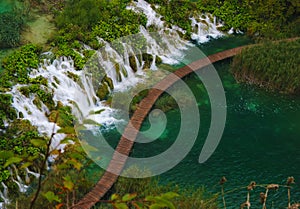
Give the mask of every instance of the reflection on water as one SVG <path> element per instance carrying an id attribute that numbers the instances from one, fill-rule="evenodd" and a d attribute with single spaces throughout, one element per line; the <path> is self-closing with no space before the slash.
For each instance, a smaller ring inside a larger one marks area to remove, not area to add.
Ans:
<path id="1" fill-rule="evenodd" d="M 299 127 L 300 121 L 300 98 L 281 95 L 253 87 L 236 83 L 229 72 L 229 61 L 217 63 L 216 67 L 221 77 L 226 92 L 228 113 L 225 131 L 218 148 L 209 160 L 203 164 L 198 164 L 199 155 L 208 132 L 210 121 L 210 109 L 208 96 L 204 94 L 205 90 L 196 77 L 192 76 L 185 80 L 193 91 L 197 98 L 200 112 L 201 124 L 198 138 L 193 148 L 184 160 L 171 170 L 161 175 L 160 179 L 162 183 L 173 182 L 184 187 L 205 185 L 208 190 L 215 193 L 221 191 L 218 183 L 221 177 L 225 175 L 228 180 L 225 185 L 225 189 L 228 193 L 226 197 L 228 208 L 236 208 L 245 201 L 247 192 L 246 188 L 231 192 L 235 188 L 246 187 L 252 180 L 259 184 L 267 184 L 272 183 L 285 184 L 288 176 L 294 176 L 296 180 L 300 181 L 300 131 Z M 137 157 L 149 157 L 161 153 L 170 147 L 176 138 L 180 127 L 180 114 L 178 110 L 173 110 L 167 113 L 168 122 L 167 127 L 159 139 L 147 144 L 135 144 L 132 156 Z M 287 204 L 287 190 L 281 186 L 278 191 L 271 191 L 268 197 L 267 206 L 277 208 L 285 208 Z M 253 208 L 260 208 L 259 193 L 264 192 L 264 188 L 257 187 L 252 193 L 251 202 Z M 105 134 L 111 144 L 116 145 L 119 135 L 114 131 Z M 300 201 L 300 188 L 296 183 L 292 191 L 292 201 Z M 149 127 L 149 122 L 145 120 L 142 129 Z"/>

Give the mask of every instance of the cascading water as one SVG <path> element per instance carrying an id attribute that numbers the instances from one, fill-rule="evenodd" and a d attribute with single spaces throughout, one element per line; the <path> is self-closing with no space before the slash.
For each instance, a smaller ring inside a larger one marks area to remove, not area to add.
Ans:
<path id="1" fill-rule="evenodd" d="M 174 25 L 170 28 L 165 27 L 164 21 L 161 20 L 162 16 L 157 14 L 145 0 L 139 0 L 127 8 L 139 12 L 143 12 L 148 18 L 147 26 L 154 25 L 159 29 L 158 33 L 154 35 L 148 32 L 146 28 L 140 26 L 140 36 L 146 40 L 146 51 L 142 52 L 133 48 L 130 43 L 130 39 L 121 44 L 123 51 L 116 50 L 112 45 L 99 38 L 105 45 L 102 50 L 95 53 L 96 60 L 104 70 L 106 75 L 112 82 L 113 88 L 106 83 L 109 87 L 109 92 L 118 91 L 123 91 L 143 80 L 146 76 L 143 70 L 145 62 L 142 58 L 143 53 L 150 54 L 153 58 L 149 68 L 152 70 L 157 70 L 156 61 L 159 57 L 163 63 L 170 64 L 175 64 L 184 57 L 182 52 L 190 43 L 181 39 L 177 32 L 186 33 L 183 29 Z M 122 121 L 114 117 L 116 111 L 106 105 L 104 101 L 101 101 L 97 95 L 93 79 L 84 71 L 76 71 L 73 62 L 70 58 L 62 57 L 52 62 L 45 60 L 43 64 L 37 69 L 32 69 L 29 76 L 33 78 L 40 76 L 46 78 L 48 82 L 47 86 L 43 87 L 45 91 L 52 92 L 55 105 L 59 102 L 66 106 L 70 106 L 74 115 L 79 123 L 83 124 L 84 120 L 91 119 L 97 124 L 101 124 L 108 127 Z M 57 124 L 49 121 L 46 115 L 50 113 L 48 107 L 43 103 L 38 107 L 34 102 L 36 95 L 31 93 L 27 98 L 19 89 L 25 86 L 18 84 L 13 87 L 9 93 L 13 95 L 13 101 L 12 105 L 16 110 L 19 116 L 30 121 L 33 126 L 36 126 L 40 134 L 51 138 L 53 130 L 56 134 L 52 139 L 51 150 L 55 149 L 63 152 L 65 146 L 59 142 L 64 139 L 66 135 L 62 133 L 56 133 L 60 128 Z M 200 43 L 208 41 L 210 37 L 216 38 L 223 35 L 217 28 L 221 25 L 215 21 L 211 21 L 210 15 L 204 18 L 199 16 L 198 20 L 191 18 L 192 26 L 196 32 L 192 34 L 192 39 L 196 40 Z M 18 185 L 21 192 L 26 191 L 27 187 L 25 183 L 18 174 L 11 169 L 11 175 L 14 176 L 13 181 Z M 0 204 L 0 208 L 4 208 L 5 205 L 9 203 L 7 186 L 1 181 L 3 191 L 0 191 L 0 197 L 4 202 Z M 39 174 L 26 169 L 26 179 L 29 174 L 38 178 Z M 130 61 L 130 57 L 134 60 L 134 67 Z M 78 80 L 69 75 L 73 73 Z M 172 36 L 164 36 L 165 32 Z M 56 156 L 52 156 L 50 160 L 54 160 Z"/>
<path id="2" fill-rule="evenodd" d="M 223 26 L 220 22 L 217 21 L 216 17 L 212 17 L 212 15 L 207 14 L 209 15 L 207 15 L 202 15 L 197 18 L 192 17 L 192 18 L 189 19 L 192 21 L 191 27 L 192 26 L 194 32 L 192 33 L 191 38 L 191 39 L 196 41 L 199 43 L 204 43 L 208 41 L 212 38 L 214 38 L 215 39 L 225 35 L 217 29 Z"/>
<path id="3" fill-rule="evenodd" d="M 47 86 L 41 86 L 45 92 L 52 92 L 55 105 L 59 102 L 64 105 L 72 107 L 72 112 L 80 124 L 89 125 L 83 122 L 89 119 L 98 124 L 109 126 L 121 121 L 114 117 L 115 110 L 105 105 L 97 96 L 95 86 L 92 79 L 85 70 L 79 71 L 75 71 L 73 60 L 62 56 L 60 59 L 54 60 L 51 64 L 49 60 L 45 60 L 43 64 L 37 69 L 32 69 L 29 75 L 30 78 L 35 78 L 41 76 L 47 79 Z M 122 44 L 124 50 L 122 55 L 108 43 L 105 43 L 105 47 L 101 51 L 97 51 L 95 54 L 99 63 L 104 70 L 107 77 L 111 78 L 114 88 L 110 91 L 123 91 L 139 82 L 143 81 L 144 74 L 143 70 L 144 61 L 141 60 L 142 53 L 136 54 L 131 46 L 126 43 Z M 66 135 L 62 133 L 56 133 L 61 128 L 56 124 L 49 121 L 47 116 L 50 112 L 49 108 L 41 102 L 41 105 L 37 106 L 34 101 L 37 96 L 32 93 L 26 96 L 23 94 L 21 89 L 27 85 L 16 84 L 8 93 L 13 96 L 12 106 L 16 109 L 18 117 L 29 120 L 32 125 L 37 127 L 40 134 L 51 138 L 53 130 L 56 134 L 52 138 L 51 150 L 60 150 L 62 153 L 65 145 L 60 143 Z M 146 30 L 141 28 L 142 34 L 147 39 L 147 53 L 151 53 L 153 57 L 158 56 L 162 57 L 164 62 L 171 63 L 175 63 L 176 59 L 172 58 L 171 53 L 175 46 L 163 48 L 156 42 Z M 25 192 L 28 187 L 16 172 L 11 172 L 11 176 L 16 176 L 11 180 L 18 185 L 20 192 Z M 7 189 L 1 181 L 4 190 L 0 194 L 5 203 L 8 204 Z M 136 71 L 133 70 L 129 60 L 130 55 L 135 61 L 135 65 Z M 38 177 L 37 173 L 27 170 L 26 173 Z M 155 57 L 153 62 L 150 67 L 155 69 Z M 116 70 L 116 64 L 118 64 L 120 70 Z M 54 160 L 56 156 L 52 156 L 49 160 Z M 177 49 L 176 53 L 178 56 L 179 52 Z M 183 41 L 179 42 L 183 45 Z M 70 74 L 76 75 L 73 77 Z M 78 80 L 73 78 L 78 77 Z"/>
<path id="4" fill-rule="evenodd" d="M 199 44 L 207 42 L 212 38 L 216 39 L 226 34 L 218 30 L 224 25 L 219 21 L 216 20 L 218 19 L 210 14 L 203 14 L 196 17 L 192 17 L 190 18 L 193 31 L 191 35 L 191 39 L 197 41 L 198 45 Z M 151 5 L 144 0 L 138 0 L 137 2 L 133 2 L 131 6 L 126 7 L 136 12 L 140 12 L 146 15 L 147 21 L 146 28 L 152 25 L 154 26 L 162 31 L 166 31 L 177 34 L 177 31 L 185 35 L 186 31 L 176 25 L 172 25 L 171 28 L 167 28 L 165 23 L 162 19 L 162 16 L 158 14 L 152 9 Z M 231 35 L 235 31 L 233 28 L 227 33 Z M 242 32 L 236 29 L 236 33 L 240 33 Z"/>
<path id="5" fill-rule="evenodd" d="M 164 28 L 164 21 L 161 20 L 162 16 L 158 14 L 152 9 L 150 4 L 143 0 L 138 0 L 137 2 L 133 2 L 133 4 L 127 7 L 127 9 L 131 9 L 136 12 L 141 12 L 146 15 L 147 19 L 147 22 L 146 27 L 148 27 L 152 25 L 154 25 L 159 28 L 162 29 Z"/>

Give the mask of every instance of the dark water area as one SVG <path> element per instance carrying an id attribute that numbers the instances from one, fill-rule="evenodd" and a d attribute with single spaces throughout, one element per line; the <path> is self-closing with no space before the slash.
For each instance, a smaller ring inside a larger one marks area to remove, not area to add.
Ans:
<path id="1" fill-rule="evenodd" d="M 300 187 L 298 183 L 300 178 L 300 97 L 290 96 L 268 91 L 257 87 L 243 84 L 237 84 L 230 72 L 230 60 L 225 60 L 214 65 L 222 81 L 226 96 L 227 104 L 227 116 L 225 129 L 218 147 L 209 159 L 203 164 L 198 164 L 198 159 L 209 130 L 211 119 L 210 101 L 206 91 L 200 79 L 193 74 L 183 79 L 188 85 L 197 100 L 200 116 L 200 125 L 198 137 L 190 152 L 182 161 L 170 170 L 160 175 L 159 179 L 162 184 L 174 183 L 182 187 L 196 187 L 205 186 L 209 192 L 215 193 L 220 192 L 219 180 L 225 175 L 228 181 L 225 185 L 227 208 L 239 208 L 242 203 L 246 201 L 247 192 L 246 187 L 251 181 L 255 181 L 259 186 L 251 194 L 251 208 L 260 208 L 259 197 L 259 192 L 265 192 L 264 185 L 273 183 L 280 184 L 278 191 L 269 191 L 267 202 L 267 208 L 287 208 L 287 189 L 280 185 L 286 185 L 286 178 L 294 175 L 296 182 L 291 191 L 292 202 L 300 202 Z M 173 144 L 177 137 L 181 121 L 180 112 L 177 108 L 166 113 L 167 119 L 167 127 L 156 141 L 147 144 L 135 143 L 131 157 L 147 157 L 154 156 L 166 150 Z M 210 54 L 247 43 L 247 41 L 239 38 L 232 38 L 213 41 L 201 48 L 206 54 Z M 116 145 L 120 135 L 115 129 L 104 134 L 106 138 L 112 145 Z M 146 130 L 150 126 L 147 119 L 143 124 L 142 130 Z M 219 202 L 223 201 L 220 196 Z"/>
<path id="2" fill-rule="evenodd" d="M 221 78 L 226 92 L 227 106 L 227 118 L 225 130 L 220 143 L 210 159 L 203 164 L 198 164 L 198 158 L 206 138 L 210 123 L 210 111 L 209 102 L 203 101 L 199 107 L 201 122 L 200 133 L 193 148 L 184 160 L 171 170 L 165 173 L 160 176 L 161 181 L 165 183 L 172 182 L 182 186 L 198 186 L 205 185 L 209 191 L 215 192 L 219 192 L 221 188 L 217 184 L 222 176 L 226 176 L 228 180 L 225 186 L 225 190 L 228 191 L 247 186 L 252 181 L 256 181 L 257 184 L 268 184 L 272 183 L 285 184 L 286 180 L 288 176 L 294 176 L 296 180 L 300 178 L 300 131 L 299 127 L 300 121 L 300 98 L 285 96 L 265 91 L 251 86 L 236 84 L 229 72 L 229 61 L 218 63 L 216 67 Z M 274 204 L 274 208 L 286 208 L 286 189 L 282 187 L 278 191 L 269 193 L 268 203 Z M 237 208 L 246 199 L 246 188 L 227 194 L 228 208 Z M 168 140 L 176 138 L 172 133 L 180 128 L 177 120 L 171 119 L 166 131 Z M 259 208 L 259 193 L 265 190 L 262 188 L 257 188 L 253 193 L 253 200 L 252 204 L 253 208 Z M 296 183 L 292 191 L 293 200 L 299 202 L 300 188 Z M 186 81 L 197 93 L 198 80 L 192 76 Z M 167 114 L 172 118 L 175 114 L 179 116 L 179 111 L 175 110 Z M 138 146 L 140 152 L 150 152 L 151 148 L 142 150 L 143 146 Z M 161 140 L 162 144 L 160 146 L 164 147 L 165 140 Z"/>

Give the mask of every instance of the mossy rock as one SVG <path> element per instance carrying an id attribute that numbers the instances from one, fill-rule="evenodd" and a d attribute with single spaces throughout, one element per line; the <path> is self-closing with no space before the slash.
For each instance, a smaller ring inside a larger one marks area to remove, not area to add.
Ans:
<path id="1" fill-rule="evenodd" d="M 28 86 L 24 86 L 19 89 L 22 94 L 26 97 L 29 97 L 30 90 Z"/>
<path id="2" fill-rule="evenodd" d="M 156 64 L 161 64 L 162 63 L 162 59 L 158 56 L 156 56 Z"/>
<path id="3" fill-rule="evenodd" d="M 42 104 L 39 98 L 37 97 L 35 97 L 33 101 L 33 102 L 39 110 L 42 110 Z"/>
<path id="4" fill-rule="evenodd" d="M 151 64 L 153 60 L 153 56 L 149 54 L 145 53 L 143 53 L 142 56 L 143 60 L 145 63 L 144 64 L 144 68 L 150 68 Z"/>
<path id="5" fill-rule="evenodd" d="M 142 57 L 145 62 L 144 67 L 145 68 L 147 69 L 148 67 L 149 69 L 152 63 L 154 58 L 153 59 L 153 55 L 145 53 L 141 55 L 143 56 Z M 156 64 L 160 64 L 162 63 L 162 59 L 160 57 L 156 56 L 155 61 Z"/>
<path id="6" fill-rule="evenodd" d="M 117 77 L 117 81 L 120 82 L 121 82 L 122 78 L 121 77 L 120 70 L 120 66 L 117 62 L 115 65 L 115 68 Z"/>
<path id="7" fill-rule="evenodd" d="M 79 80 L 79 76 L 73 73 L 68 71 L 67 74 L 68 77 L 72 79 L 72 80 L 76 82 L 77 81 Z"/>
<path id="8" fill-rule="evenodd" d="M 42 76 L 38 76 L 34 78 L 29 78 L 29 82 L 32 84 L 40 84 L 46 86 L 48 85 L 48 82 L 47 78 L 46 78 Z"/>
<path id="9" fill-rule="evenodd" d="M 106 99 L 109 93 L 110 93 L 109 90 L 109 89 L 106 83 L 102 83 L 104 84 L 101 84 L 96 93 L 96 95 L 100 98 L 98 99 L 102 100 Z"/>
<path id="10" fill-rule="evenodd" d="M 111 89 L 114 89 L 114 87 L 112 79 L 106 76 L 105 76 L 103 80 L 104 81 L 109 85 L 107 86 Z"/>
<path id="11" fill-rule="evenodd" d="M 133 56 L 129 56 L 129 62 L 130 66 L 134 72 L 137 72 L 138 68 L 137 70 L 137 65 L 136 61 L 135 56 L 131 55 Z"/>
<path id="12" fill-rule="evenodd" d="M 122 69 L 122 74 L 126 77 L 128 77 L 128 74 L 125 68 L 123 66 Z"/>

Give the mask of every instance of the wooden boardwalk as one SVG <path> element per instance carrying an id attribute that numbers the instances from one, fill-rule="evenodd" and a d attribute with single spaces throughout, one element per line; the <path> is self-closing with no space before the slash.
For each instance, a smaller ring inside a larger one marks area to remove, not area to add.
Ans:
<path id="1" fill-rule="evenodd" d="M 116 181 L 124 166 L 127 158 L 130 153 L 140 128 L 144 120 L 148 114 L 155 102 L 163 92 L 173 85 L 176 82 L 194 71 L 198 70 L 212 63 L 229 58 L 241 52 L 241 50 L 248 46 L 242 46 L 214 54 L 202 59 L 196 61 L 186 66 L 179 69 L 173 73 L 168 75 L 162 80 L 150 89 L 147 96 L 139 103 L 138 107 L 131 118 L 115 150 L 115 152 L 106 171 L 102 177 L 91 191 L 87 194 L 74 206 L 71 208 L 80 209 L 89 209 L 99 201 L 108 191 Z M 108 172 L 110 171 L 114 171 L 114 173 Z"/>

